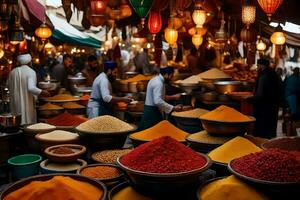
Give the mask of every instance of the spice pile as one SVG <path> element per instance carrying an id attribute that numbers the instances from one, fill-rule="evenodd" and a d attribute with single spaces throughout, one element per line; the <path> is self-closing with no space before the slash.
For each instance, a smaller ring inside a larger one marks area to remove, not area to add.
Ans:
<path id="1" fill-rule="evenodd" d="M 63 107 L 53 104 L 49 103 L 47 103 L 39 107 L 39 110 L 59 110 L 63 109 Z"/>
<path id="2" fill-rule="evenodd" d="M 130 149 L 124 149 L 120 150 L 106 150 L 94 153 L 93 155 L 92 153 L 92 159 L 98 162 L 103 163 L 115 163 L 117 162 L 117 158 L 130 152 L 132 150 Z"/>
<path id="3" fill-rule="evenodd" d="M 50 97 L 48 97 L 47 100 L 58 101 L 70 101 L 77 100 L 79 99 L 74 97 L 74 96 L 67 94 L 60 94 Z"/>
<path id="4" fill-rule="evenodd" d="M 169 136 L 178 141 L 185 141 L 185 139 L 188 135 L 189 134 L 179 129 L 172 124 L 168 121 L 167 120 L 163 120 L 154 126 L 145 130 L 131 134 L 131 138 L 140 140 L 149 141 L 165 136 Z"/>
<path id="5" fill-rule="evenodd" d="M 213 136 L 209 134 L 205 131 L 200 131 L 202 132 L 195 133 L 188 136 L 188 139 L 199 142 L 209 144 L 223 144 L 233 138 L 227 137 L 219 137 Z"/>
<path id="6" fill-rule="evenodd" d="M 121 175 L 121 171 L 117 168 L 112 166 L 90 166 L 92 167 L 87 167 L 83 169 L 80 173 L 81 175 L 86 176 L 91 178 L 100 179 L 112 179 L 117 177 Z"/>
<path id="7" fill-rule="evenodd" d="M 204 200 L 267 200 L 268 198 L 251 187 L 239 180 L 233 176 L 229 176 L 229 177 L 214 181 L 203 187 L 200 191 L 199 195 L 199 199 Z"/>
<path id="8" fill-rule="evenodd" d="M 232 160 L 249 154 L 254 153 L 261 151 L 262 151 L 262 149 L 258 147 L 247 139 L 238 136 L 225 143 L 219 147 L 210 152 L 208 155 L 213 161 L 215 161 L 223 163 L 228 163 Z"/>
<path id="9" fill-rule="evenodd" d="M 205 114 L 201 116 L 201 119 L 217 121 L 230 122 L 247 122 L 252 121 L 252 119 L 245 115 L 232 108 L 223 105 L 221 106 L 220 106 L 214 110 Z"/>
<path id="10" fill-rule="evenodd" d="M 98 117 L 89 120 L 77 126 L 77 128 L 79 131 L 83 131 L 93 133 L 118 132 L 129 131 L 133 129 L 133 127 L 129 124 L 120 120 L 119 119 L 112 116 L 106 115 Z"/>
<path id="11" fill-rule="evenodd" d="M 283 150 L 292 151 L 300 151 L 300 137 L 283 137 L 281 138 L 277 138 L 272 140 L 268 142 L 263 145 L 264 148 L 278 148 Z"/>
<path id="12" fill-rule="evenodd" d="M 83 106 L 77 103 L 71 102 L 66 102 L 68 103 L 64 103 L 63 106 L 62 104 L 63 108 L 68 109 L 81 109 L 86 107 L 84 106 Z"/>
<path id="13" fill-rule="evenodd" d="M 52 153 L 57 154 L 71 154 L 75 153 L 71 148 L 67 147 L 57 147 L 59 148 L 55 148 L 52 152 Z"/>
<path id="14" fill-rule="evenodd" d="M 44 123 L 38 123 L 31 125 L 27 127 L 27 129 L 36 130 L 42 130 L 53 129 L 57 128 L 55 126 Z"/>
<path id="15" fill-rule="evenodd" d="M 78 134 L 66 131 L 58 130 L 56 130 L 48 133 L 36 135 L 37 139 L 40 139 L 52 141 L 62 141 L 75 140 L 79 139 L 79 135 Z"/>
<path id="16" fill-rule="evenodd" d="M 153 140 L 150 142 L 141 145 L 127 154 L 122 157 L 121 163 L 126 166 L 132 169 L 145 172 L 158 173 L 174 173 L 185 172 L 202 168 L 207 163 L 206 158 L 189 148 L 170 137 L 161 137 L 161 138 Z"/>
<path id="17" fill-rule="evenodd" d="M 234 160 L 231 165 L 234 170 L 243 175 L 257 179 L 262 180 L 276 182 L 296 182 L 300 183 L 300 161 L 295 158 L 295 156 L 288 151 L 276 149 L 269 149 L 258 153 L 247 155 L 238 159 Z"/>
<path id="18" fill-rule="evenodd" d="M 81 95 L 80 100 L 84 101 L 88 101 L 90 99 L 90 95 L 87 94 L 82 96 Z"/>
<path id="19" fill-rule="evenodd" d="M 127 80 L 121 80 L 121 83 L 125 84 L 128 83 L 133 82 L 146 81 L 150 80 L 153 76 L 147 76 L 140 74 L 137 75 L 131 78 L 125 79 Z"/>
<path id="20" fill-rule="evenodd" d="M 129 186 L 125 188 L 116 193 L 112 198 L 112 200 L 151 200 L 151 198 L 146 197 L 142 195 L 135 191 L 132 187 Z"/>
<path id="21" fill-rule="evenodd" d="M 64 113 L 49 119 L 47 119 L 47 123 L 57 126 L 77 126 L 82 123 L 87 121 L 89 119 L 82 117 L 78 116 L 69 114 L 70 113 Z"/>
<path id="22" fill-rule="evenodd" d="M 197 108 L 195 109 L 186 111 L 178 112 L 174 112 L 173 111 L 172 116 L 178 117 L 191 118 L 198 118 L 203 115 L 209 112 L 210 111 L 203 109 Z"/>
<path id="23" fill-rule="evenodd" d="M 11 193 L 4 197 L 4 200 L 15 200 L 19 199 L 26 200 L 64 200 L 68 199 L 77 200 L 99 200 L 103 195 L 103 191 L 94 186 L 89 183 L 84 182 L 73 179 L 69 177 L 63 176 L 55 176 L 51 179 L 46 181 L 34 181 Z"/>

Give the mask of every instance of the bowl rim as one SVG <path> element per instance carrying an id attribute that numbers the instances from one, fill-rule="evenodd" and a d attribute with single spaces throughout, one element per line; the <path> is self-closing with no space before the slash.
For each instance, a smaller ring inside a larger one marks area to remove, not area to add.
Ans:
<path id="1" fill-rule="evenodd" d="M 47 174 L 37 175 L 22 179 L 10 185 L 6 188 L 0 193 L 0 199 L 3 199 L 4 197 L 4 193 L 8 191 L 9 189 L 13 187 L 18 187 L 16 186 L 21 185 L 24 183 L 28 181 L 29 182 L 35 181 L 38 178 L 44 178 L 42 177 L 48 178 L 48 177 L 50 178 L 46 180 L 50 180 L 51 179 L 55 176 L 61 176 L 70 177 L 75 180 L 88 183 L 98 188 L 99 189 L 96 185 L 100 185 L 103 192 L 103 193 L 99 200 L 105 200 L 107 196 L 108 193 L 107 188 L 104 183 L 92 179 L 87 177 L 75 174 L 61 173 L 54 173 L 52 174 Z M 87 180 L 85 181 L 83 181 L 76 178 L 85 179 Z M 22 187 L 18 188 L 19 189 Z"/>
<path id="2" fill-rule="evenodd" d="M 204 171 L 210 167 L 212 163 L 211 159 L 206 155 L 202 153 L 196 152 L 200 155 L 203 156 L 206 160 L 206 161 L 205 165 L 200 168 L 188 171 L 175 173 L 159 173 L 145 172 L 137 170 L 132 169 L 122 164 L 121 161 L 122 157 L 126 155 L 124 155 L 119 157 L 118 156 L 117 163 L 125 172 L 128 172 L 140 175 L 151 177 L 156 177 L 167 178 L 176 176 L 179 177 L 190 175 Z"/>
<path id="3" fill-rule="evenodd" d="M 111 200 L 113 200 L 113 195 L 114 195 L 113 193 L 117 194 L 116 193 L 121 191 L 123 189 L 130 186 L 131 187 L 132 187 L 129 183 L 128 181 L 123 181 L 125 182 L 122 182 L 113 187 L 108 193 L 108 198 L 106 199 Z"/>
<path id="4" fill-rule="evenodd" d="M 235 85 L 239 85 L 243 83 L 241 81 L 233 80 L 229 80 L 227 81 L 215 81 L 213 84 L 216 86 L 220 86 Z"/>
<path id="5" fill-rule="evenodd" d="M 44 153 L 49 156 L 63 158 L 67 158 L 73 156 L 79 156 L 85 153 L 86 151 L 86 147 L 82 145 L 76 144 L 58 144 L 60 145 L 56 145 L 48 147 L 44 150 Z M 51 150 L 58 148 L 60 147 L 68 147 L 70 148 L 74 147 L 72 148 L 81 150 L 79 152 L 75 152 L 70 154 L 57 154 L 52 152 Z"/>
<path id="6" fill-rule="evenodd" d="M 46 159 L 40 163 L 40 168 L 44 170 L 50 171 L 58 173 L 66 173 L 70 171 L 76 171 L 79 169 L 69 170 L 60 170 L 50 169 L 46 168 L 46 164 L 48 164 L 50 162 L 56 163 L 58 162 L 54 162 L 49 159 Z M 80 163 L 81 167 L 80 165 L 80 169 L 82 166 L 86 166 L 87 164 L 88 163 L 84 160 L 82 159 L 78 159 L 70 163 L 76 163 L 74 162 Z M 65 163 L 57 163 L 60 164 L 67 164 Z M 69 162 L 68 164 L 70 164 Z"/>
<path id="7" fill-rule="evenodd" d="M 157 138 L 152 139 L 152 140 L 148 140 L 144 139 L 133 138 L 132 135 L 136 133 L 133 133 L 128 136 L 129 138 L 129 139 L 142 142 L 149 142 L 153 140 L 156 139 L 160 138 L 161 137 L 164 137 L 162 136 L 159 137 Z M 181 143 L 186 143 L 187 142 L 186 139 L 182 140 L 178 140 L 174 138 L 175 140 Z"/>
<path id="8" fill-rule="evenodd" d="M 84 176 L 86 175 L 82 175 L 81 172 L 83 169 L 91 167 L 103 166 L 107 166 L 115 168 L 119 170 L 120 171 L 120 175 L 117 176 L 112 178 L 92 178 L 98 181 L 114 181 L 119 179 L 125 175 L 124 171 L 116 164 L 110 163 L 96 163 L 94 164 L 90 164 L 83 166 L 77 170 L 76 174 L 83 176 Z M 88 177 L 90 178 L 91 178 L 93 177 Z M 89 176 L 85 176 L 87 177 Z"/>
<path id="9" fill-rule="evenodd" d="M 258 179 L 244 175 L 236 171 L 232 166 L 232 164 L 238 159 L 233 159 L 233 160 L 229 162 L 227 167 L 229 171 L 230 172 L 234 175 L 243 180 L 248 181 L 255 183 L 267 185 L 300 185 L 300 181 L 298 182 L 282 182 L 270 181 L 259 179 Z"/>
<path id="10" fill-rule="evenodd" d="M 75 138 L 69 139 L 59 140 L 55 140 L 40 138 L 39 136 L 44 134 L 48 134 L 46 133 L 36 134 L 35 137 L 36 140 L 43 142 L 61 142 L 59 143 L 66 142 L 64 143 L 70 142 L 74 142 L 80 140 L 79 135 L 79 134 L 73 132 L 67 131 L 65 132 L 69 132 L 77 135 L 77 137 Z"/>
<path id="11" fill-rule="evenodd" d="M 206 122 L 206 121 L 209 122 L 220 123 L 235 124 L 245 124 L 252 123 L 256 121 L 256 118 L 252 116 L 246 115 L 247 116 L 251 119 L 248 121 L 234 122 L 230 122 L 222 120 L 211 120 L 202 118 L 202 116 L 199 117 L 200 120 Z"/>
<path id="12" fill-rule="evenodd" d="M 266 147 L 267 144 L 268 146 L 268 144 L 273 142 L 276 141 L 284 139 L 292 139 L 290 140 L 295 139 L 299 139 L 300 141 L 300 136 L 282 136 L 274 138 L 273 138 L 267 141 L 262 144 L 261 143 L 261 148 L 265 150 L 266 149 L 275 148 L 279 148 L 277 147 Z"/>
<path id="13" fill-rule="evenodd" d="M 12 157 L 7 160 L 8 164 L 15 166 L 21 166 L 33 164 L 40 162 L 42 160 L 42 156 L 41 156 L 37 154 L 22 154 L 20 155 L 19 155 Z M 38 159 L 36 160 L 31 162 L 23 163 L 24 164 L 13 163 L 12 160 L 16 159 L 18 157 L 24 157 L 26 156 L 34 156 Z"/>
<path id="14" fill-rule="evenodd" d="M 80 136 L 80 134 L 93 135 L 99 136 L 104 135 L 121 135 L 129 133 L 134 131 L 137 130 L 137 125 L 129 123 L 131 124 L 129 125 L 133 127 L 132 128 L 131 130 L 116 132 L 109 131 L 105 132 L 94 132 L 82 130 L 78 129 L 78 127 L 79 125 L 74 128 L 75 132 L 77 132 Z"/>

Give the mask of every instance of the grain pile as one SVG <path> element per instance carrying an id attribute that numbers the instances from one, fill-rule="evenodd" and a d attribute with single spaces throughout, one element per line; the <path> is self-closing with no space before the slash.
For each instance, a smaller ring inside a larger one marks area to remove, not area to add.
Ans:
<path id="1" fill-rule="evenodd" d="M 42 139 L 52 141 L 63 141 L 74 140 L 79 139 L 79 135 L 78 134 L 66 131 L 58 130 L 56 130 L 48 133 L 37 135 L 37 139 Z"/>
<path id="2" fill-rule="evenodd" d="M 197 108 L 195 109 L 186 111 L 178 112 L 173 112 L 172 115 L 176 117 L 192 118 L 198 118 L 203 115 L 209 112 L 210 111 L 203 109 Z"/>
<path id="3" fill-rule="evenodd" d="M 39 110 L 58 110 L 63 109 L 63 107 L 53 104 L 49 103 L 47 103 L 39 107 Z"/>
<path id="4" fill-rule="evenodd" d="M 106 150 L 94 153 L 93 155 L 92 153 L 92 159 L 98 162 L 103 163 L 115 163 L 117 162 L 117 158 L 130 152 L 132 150 L 130 149 L 124 149 L 120 150 Z"/>
<path id="5" fill-rule="evenodd" d="M 224 79 L 231 78 L 231 76 L 220 70 L 216 68 L 212 68 L 212 69 L 206 71 L 202 73 L 198 74 L 198 77 L 202 79 Z"/>
<path id="6" fill-rule="evenodd" d="M 200 81 L 203 80 L 197 75 L 193 75 L 183 80 L 179 80 L 175 82 L 177 83 L 188 84 L 196 84 Z"/>
<path id="7" fill-rule="evenodd" d="M 98 117 L 89 120 L 77 126 L 77 130 L 86 132 L 95 133 L 118 132 L 122 132 L 129 131 L 133 129 L 133 127 L 129 124 L 120 120 L 119 119 L 112 116 L 106 115 Z"/>
<path id="8" fill-rule="evenodd" d="M 38 123 L 31 125 L 27 127 L 27 129 L 38 130 L 42 130 L 53 129 L 57 128 L 55 126 L 44 123 Z"/>

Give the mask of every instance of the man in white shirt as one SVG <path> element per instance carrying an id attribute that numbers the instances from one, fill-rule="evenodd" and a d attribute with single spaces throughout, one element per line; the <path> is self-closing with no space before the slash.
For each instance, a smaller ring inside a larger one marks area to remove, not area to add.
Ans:
<path id="1" fill-rule="evenodd" d="M 160 74 L 156 76 L 150 80 L 147 87 L 146 98 L 144 109 L 144 113 L 139 126 L 139 130 L 143 130 L 149 128 L 163 120 L 162 112 L 169 114 L 173 111 L 178 111 L 182 110 L 182 105 L 173 106 L 165 101 L 168 100 L 178 100 L 182 95 L 178 94 L 171 96 L 165 96 L 165 84 L 169 83 L 173 79 L 174 69 L 171 67 L 160 68 Z"/>
<path id="2" fill-rule="evenodd" d="M 40 95 L 45 96 L 50 96 L 49 92 L 45 90 L 42 90 L 36 87 L 37 81 L 36 74 L 34 70 L 29 67 L 32 59 L 30 54 L 18 55 L 17 60 L 20 66 L 15 68 L 10 72 L 7 84 L 10 92 L 10 108 L 12 113 L 16 115 L 22 113 L 21 124 L 31 124 L 37 122 L 35 103 L 36 98 Z"/>
<path id="3" fill-rule="evenodd" d="M 93 83 L 91 96 L 87 107 L 87 113 L 89 118 L 94 118 L 98 116 L 105 115 L 112 115 L 113 111 L 111 105 L 112 104 L 119 102 L 124 102 L 128 103 L 132 101 L 132 99 L 127 97 L 117 97 L 112 95 L 112 88 L 111 84 L 116 78 L 118 70 L 117 67 L 117 63 L 113 61 L 108 61 L 104 63 L 104 72 L 100 73 L 96 78 Z"/>

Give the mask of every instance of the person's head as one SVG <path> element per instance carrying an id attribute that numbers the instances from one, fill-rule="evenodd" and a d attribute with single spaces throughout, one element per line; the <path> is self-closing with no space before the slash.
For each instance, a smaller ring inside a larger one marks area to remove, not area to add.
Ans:
<path id="1" fill-rule="evenodd" d="M 22 54 L 18 56 L 17 57 L 17 61 L 19 65 L 26 65 L 30 66 L 31 64 L 32 58 L 30 54 Z"/>
<path id="2" fill-rule="evenodd" d="M 63 63 L 65 67 L 70 68 L 72 66 L 73 62 L 71 55 L 67 54 L 66 53 L 63 57 Z"/>
<path id="3" fill-rule="evenodd" d="M 270 65 L 270 61 L 267 59 L 259 59 L 257 62 L 258 70 L 259 72 L 263 71 L 269 67 Z"/>
<path id="4" fill-rule="evenodd" d="M 293 70 L 293 75 L 299 76 L 299 72 L 300 72 L 298 67 L 295 67 Z"/>
<path id="5" fill-rule="evenodd" d="M 172 67 L 164 67 L 166 68 L 162 68 L 160 69 L 160 73 L 164 78 L 166 84 L 167 84 L 172 80 L 174 73 L 174 68 Z"/>
<path id="6" fill-rule="evenodd" d="M 114 82 L 117 76 L 118 71 L 117 67 L 117 63 L 113 61 L 107 61 L 105 62 L 104 63 L 104 72 L 107 76 L 110 82 Z"/>
<path id="7" fill-rule="evenodd" d="M 97 58 L 93 55 L 92 55 L 88 57 L 88 66 L 89 66 L 91 70 L 96 71 L 98 67 L 98 62 Z"/>

